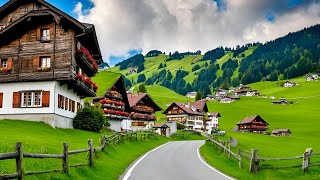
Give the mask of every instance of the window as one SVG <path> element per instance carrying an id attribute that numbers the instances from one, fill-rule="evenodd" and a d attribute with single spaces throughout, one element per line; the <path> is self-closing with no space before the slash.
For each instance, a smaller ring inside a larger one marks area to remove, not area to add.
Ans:
<path id="1" fill-rule="evenodd" d="M 50 68 L 50 59 L 51 61 L 50 57 L 41 57 L 41 68 Z"/>
<path id="2" fill-rule="evenodd" d="M 8 68 L 8 59 L 2 59 L 1 62 L 1 68 Z"/>
<path id="3" fill-rule="evenodd" d="M 21 95 L 21 107 L 41 107 L 42 105 L 42 92 L 40 91 L 37 91 L 33 92 L 22 92 Z"/>
<path id="4" fill-rule="evenodd" d="M 39 40 L 46 41 L 50 40 L 50 29 L 42 29 L 41 32 L 41 39 Z"/>
<path id="5" fill-rule="evenodd" d="M 65 98 L 65 110 L 68 110 L 68 105 L 69 99 L 67 98 Z"/>

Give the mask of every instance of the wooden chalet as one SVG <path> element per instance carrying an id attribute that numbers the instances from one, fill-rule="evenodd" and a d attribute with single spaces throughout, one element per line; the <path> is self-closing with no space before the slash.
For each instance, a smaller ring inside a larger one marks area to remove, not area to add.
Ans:
<path id="1" fill-rule="evenodd" d="M 274 136 L 290 136 L 291 135 L 291 131 L 288 129 L 276 129 L 272 131 L 271 135 Z"/>
<path id="2" fill-rule="evenodd" d="M 269 124 L 258 115 L 256 115 L 244 119 L 238 123 L 237 122 L 238 130 L 238 131 L 245 132 L 261 133 L 265 134 Z"/>
<path id="3" fill-rule="evenodd" d="M 54 127 L 68 128 L 72 128 L 72 120 L 77 110 L 83 106 L 83 98 L 88 97 L 95 97 L 95 92 L 98 88 L 90 78 L 96 74 L 98 69 L 98 65 L 102 63 L 102 58 L 96 34 L 94 25 L 86 23 L 82 23 L 43 0 L 10 0 L 0 8 L 0 87 L 0 119 L 20 119 L 38 121 L 43 121 Z"/>
<path id="4" fill-rule="evenodd" d="M 211 134 L 212 130 L 215 130 L 219 128 L 219 117 L 221 117 L 220 113 L 218 112 L 213 112 L 211 113 L 207 113 L 208 118 L 206 120 L 206 130 L 208 134 Z"/>
<path id="5" fill-rule="evenodd" d="M 206 103 L 206 101 L 200 101 L 202 102 L 197 102 L 185 104 L 177 102 L 173 102 L 163 113 L 167 116 L 166 120 L 169 121 L 175 121 L 184 125 L 189 129 L 200 130 L 204 127 L 203 126 L 204 114 L 208 111 Z"/>
<path id="6" fill-rule="evenodd" d="M 120 132 L 123 128 L 123 121 L 129 118 L 129 112 L 130 108 L 129 103 L 124 85 L 124 80 L 123 76 L 118 76 L 120 77 L 116 78 L 115 83 L 109 87 L 106 91 L 103 96 L 94 98 L 92 102 L 94 103 L 92 104 L 100 103 L 102 107 L 106 117 L 108 118 L 111 125 L 110 128 L 114 130 Z"/>
<path id="7" fill-rule="evenodd" d="M 127 94 L 128 102 L 129 100 L 130 110 L 130 120 L 125 128 L 126 129 L 132 129 L 130 130 L 137 129 L 146 129 L 151 128 L 154 123 L 156 119 L 155 113 L 156 111 L 160 111 L 163 109 L 157 105 L 148 94 L 144 93 L 140 93 L 138 94 Z"/>

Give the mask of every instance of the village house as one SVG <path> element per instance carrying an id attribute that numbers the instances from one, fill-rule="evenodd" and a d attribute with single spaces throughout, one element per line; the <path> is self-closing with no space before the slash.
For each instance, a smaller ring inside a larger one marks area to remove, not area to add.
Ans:
<path id="1" fill-rule="evenodd" d="M 284 87 L 288 88 L 289 87 L 298 86 L 299 84 L 295 82 L 291 82 L 287 81 L 284 83 Z"/>
<path id="2" fill-rule="evenodd" d="M 133 73 L 137 73 L 137 68 L 131 67 L 129 67 L 128 69 L 128 73 L 127 71 L 126 75 L 129 75 Z"/>
<path id="3" fill-rule="evenodd" d="M 144 93 L 136 94 L 127 94 L 124 85 L 124 80 L 123 76 L 114 74 L 116 76 L 112 78 L 110 77 L 111 84 L 105 86 L 109 87 L 101 87 L 107 89 L 103 96 L 98 97 L 94 98 L 92 102 L 93 104 L 100 103 L 102 107 L 104 112 L 110 123 L 110 129 L 119 132 L 127 130 L 133 130 L 133 131 L 152 128 L 152 125 L 154 125 L 156 119 L 155 112 L 162 110 L 148 95 Z"/>
<path id="4" fill-rule="evenodd" d="M 280 104 L 285 105 L 289 104 L 289 101 L 285 100 L 287 99 L 282 98 L 277 101 L 273 101 L 270 103 L 275 104 Z"/>
<path id="5" fill-rule="evenodd" d="M 237 124 L 237 130 L 241 132 L 245 132 L 258 133 L 265 134 L 269 124 L 263 119 L 258 115 L 256 115 L 244 119 L 238 123 Z"/>
<path id="6" fill-rule="evenodd" d="M 166 137 L 170 137 L 171 133 L 170 132 L 170 127 L 165 123 L 158 123 L 160 124 L 156 124 L 151 127 L 154 128 L 156 133 L 158 133 L 158 134 Z"/>
<path id="7" fill-rule="evenodd" d="M 192 91 L 194 92 L 188 92 L 186 95 L 186 97 L 191 98 L 195 98 L 197 93 L 198 92 Z"/>
<path id="8" fill-rule="evenodd" d="M 226 97 L 229 91 L 230 90 L 221 89 L 219 89 L 215 91 L 215 94 L 216 98 L 222 98 Z"/>
<path id="9" fill-rule="evenodd" d="M 186 104 L 181 103 L 177 102 L 173 102 L 163 113 L 164 114 L 167 116 L 166 120 L 169 121 L 175 121 L 178 123 L 180 123 L 186 126 L 187 129 L 197 130 L 201 130 L 202 127 L 203 129 L 203 124 L 204 114 L 203 112 L 199 112 L 196 108 L 191 106 L 190 103 Z"/>
<path id="10" fill-rule="evenodd" d="M 218 112 L 215 112 L 211 113 L 207 113 L 208 119 L 207 117 L 206 124 L 206 130 L 208 134 L 211 134 L 212 130 L 217 130 L 219 127 L 219 122 L 218 118 L 221 117 L 220 113 Z"/>
<path id="11" fill-rule="evenodd" d="M 288 129 L 276 129 L 272 131 L 271 135 L 274 136 L 290 136 L 291 135 L 291 131 Z"/>
<path id="12" fill-rule="evenodd" d="M 311 81 L 319 79 L 319 75 L 318 74 L 314 74 L 312 75 L 306 75 L 306 81 Z"/>
<path id="13" fill-rule="evenodd" d="M 111 81 L 109 85 L 105 85 L 108 87 L 100 87 L 106 89 L 105 94 L 104 92 L 102 96 L 97 97 L 92 100 L 92 103 L 95 104 L 100 103 L 105 115 L 109 121 L 110 123 L 110 129 L 119 132 L 123 130 L 123 121 L 128 120 L 129 116 L 130 107 L 125 88 L 124 87 L 124 80 L 123 76 L 119 75 L 112 78 L 110 77 L 109 81 Z"/>
<path id="14" fill-rule="evenodd" d="M 156 120 L 155 112 L 157 111 L 161 111 L 163 109 L 157 105 L 148 94 L 144 93 L 140 93 L 138 94 L 127 94 L 128 102 L 129 100 L 130 110 L 129 109 L 130 113 L 129 119 L 124 120 L 122 123 L 122 129 L 125 130 L 137 130 L 148 129 L 152 128 L 152 125 L 154 125 Z"/>
<path id="15" fill-rule="evenodd" d="M 95 92 L 98 88 L 90 78 L 96 74 L 98 69 L 98 65 L 102 63 L 102 58 L 96 34 L 94 25 L 80 22 L 43 0 L 10 0 L 0 8 L 0 66 L 0 119 L 19 119 L 31 121 L 42 121 L 54 127 L 67 128 L 72 128 L 73 124 L 72 120 L 76 114 L 77 110 L 83 106 L 83 98 L 96 96 Z"/>
<path id="16" fill-rule="evenodd" d="M 249 90 L 248 92 L 247 90 L 246 96 L 258 96 L 260 93 L 256 90 Z"/>

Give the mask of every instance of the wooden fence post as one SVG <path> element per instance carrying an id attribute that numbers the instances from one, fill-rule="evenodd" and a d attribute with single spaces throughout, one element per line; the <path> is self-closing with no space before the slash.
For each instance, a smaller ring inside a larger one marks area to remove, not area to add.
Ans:
<path id="1" fill-rule="evenodd" d="M 312 148 L 307 148 L 303 155 L 302 169 L 304 173 L 308 172 L 309 162 L 310 164 L 310 157 L 312 152 Z"/>
<path id="2" fill-rule="evenodd" d="M 258 149 L 251 149 L 250 165 L 250 172 L 257 174 L 259 167 L 258 153 Z"/>
<path id="3" fill-rule="evenodd" d="M 68 157 L 68 145 L 67 143 L 63 143 L 63 173 L 69 174 L 69 170 Z"/>
<path id="4" fill-rule="evenodd" d="M 241 155 L 241 150 L 242 149 L 238 148 L 238 154 L 240 158 L 239 161 L 239 167 L 241 170 L 242 166 L 242 162 Z"/>
<path id="5" fill-rule="evenodd" d="M 226 148 L 226 142 L 224 140 L 223 145 L 224 149 L 223 147 L 224 155 L 225 157 L 226 155 L 226 151 L 225 146 Z"/>
<path id="6" fill-rule="evenodd" d="M 17 172 L 19 176 L 18 175 L 18 180 L 23 180 L 24 178 L 23 160 L 22 144 L 21 142 L 17 142 L 16 145 L 17 156 L 16 159 L 16 172 Z"/>
<path id="7" fill-rule="evenodd" d="M 94 156 L 93 158 L 94 154 L 94 150 L 93 146 L 92 139 L 89 139 L 88 142 L 89 156 L 89 165 L 91 168 L 94 164 Z"/>
<path id="8" fill-rule="evenodd" d="M 230 146 L 231 143 L 229 141 L 228 146 L 229 151 L 228 155 L 228 159 L 232 158 L 231 157 L 231 152 L 230 154 L 231 148 L 231 144 Z"/>
<path id="9" fill-rule="evenodd" d="M 105 151 L 106 147 L 106 135 L 104 135 L 103 134 L 101 143 L 102 147 L 102 151 Z"/>

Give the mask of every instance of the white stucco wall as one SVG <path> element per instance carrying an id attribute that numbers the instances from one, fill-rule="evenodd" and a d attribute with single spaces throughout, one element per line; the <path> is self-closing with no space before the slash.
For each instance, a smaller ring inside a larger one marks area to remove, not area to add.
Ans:
<path id="1" fill-rule="evenodd" d="M 138 120 L 125 119 L 121 121 L 121 125 L 122 129 L 127 130 L 142 130 L 151 129 L 154 124 L 154 121 L 140 121 L 140 119 L 139 122 L 145 122 L 143 123 L 147 125 L 145 127 L 141 126 L 132 126 L 132 122 L 134 122 L 138 121 Z"/>
<path id="2" fill-rule="evenodd" d="M 69 91 L 67 85 L 60 86 L 59 82 L 55 81 L 44 81 L 42 82 L 30 82 L 8 83 L 4 83 L 0 84 L 0 90 L 3 94 L 3 105 L 0 109 L 0 119 L 16 119 L 32 121 L 41 121 L 47 123 L 53 127 L 68 128 L 73 128 L 72 124 L 72 120 L 76 113 L 76 106 L 74 112 L 67 110 L 58 108 L 58 94 L 62 95 L 66 97 L 75 101 L 75 107 L 79 101 L 83 106 L 83 101 L 76 93 L 75 94 L 71 88 Z M 49 107 L 15 108 L 12 107 L 13 101 L 13 92 L 18 92 L 21 91 L 50 91 L 50 102 Z"/>

